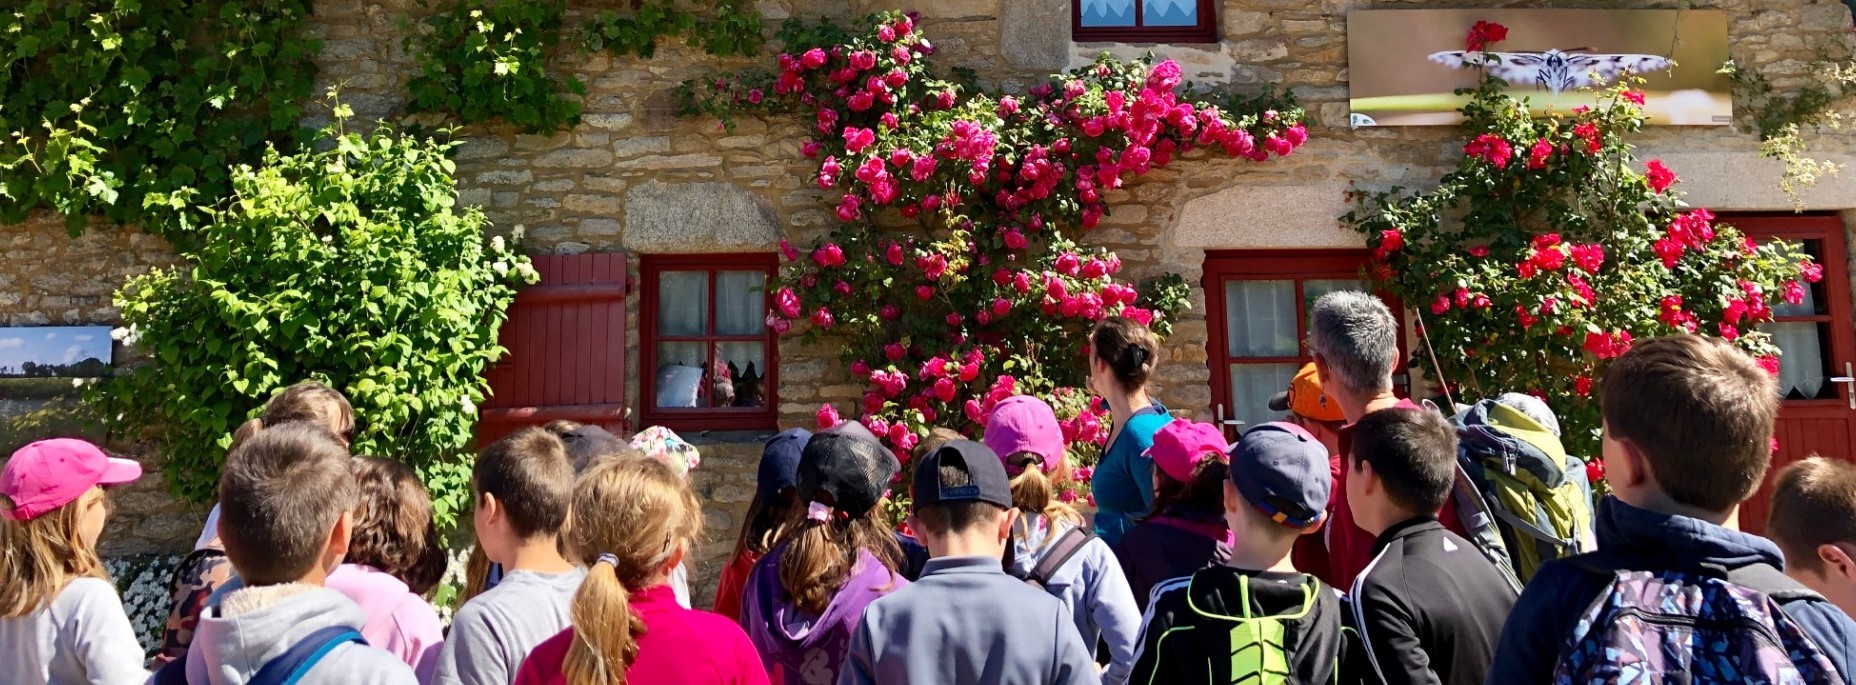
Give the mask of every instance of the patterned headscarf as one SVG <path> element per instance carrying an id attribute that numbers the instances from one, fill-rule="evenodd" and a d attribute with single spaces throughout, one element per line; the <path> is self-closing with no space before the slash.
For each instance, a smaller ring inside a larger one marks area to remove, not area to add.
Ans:
<path id="1" fill-rule="evenodd" d="M 699 450 L 670 430 L 660 426 L 653 426 L 635 435 L 629 443 L 632 447 L 641 451 L 645 456 L 659 461 L 669 466 L 680 476 L 687 479 L 690 471 L 696 469 L 701 461 Z"/>

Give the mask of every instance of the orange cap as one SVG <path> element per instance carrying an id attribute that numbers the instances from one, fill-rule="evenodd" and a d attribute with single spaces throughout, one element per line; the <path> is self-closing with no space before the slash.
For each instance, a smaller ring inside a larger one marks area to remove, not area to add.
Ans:
<path id="1" fill-rule="evenodd" d="M 1306 418 L 1323 421 L 1344 421 L 1345 417 L 1337 403 L 1325 395 L 1314 364 L 1309 362 L 1301 368 L 1293 378 L 1287 391 L 1281 392 L 1272 397 L 1268 406 L 1273 411 L 1289 411 Z"/>

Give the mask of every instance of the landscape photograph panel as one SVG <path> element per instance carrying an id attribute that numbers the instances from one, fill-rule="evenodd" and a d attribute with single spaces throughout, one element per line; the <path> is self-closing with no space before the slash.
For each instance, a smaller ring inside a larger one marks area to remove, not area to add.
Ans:
<path id="1" fill-rule="evenodd" d="M 1456 110 L 1468 99 L 1453 91 L 1477 86 L 1484 68 L 1506 81 L 1509 94 L 1526 98 L 1535 116 L 1596 104 L 1599 90 L 1628 74 L 1644 79 L 1644 114 L 1651 125 L 1730 125 L 1732 118 L 1731 79 L 1718 71 L 1728 59 L 1727 17 L 1721 10 L 1492 9 L 1428 10 L 1357 10 L 1348 14 L 1348 34 L 1351 122 L 1353 126 L 1454 125 L 1463 120 Z M 1488 47 L 1489 54 L 1466 51 L 1466 35 L 1479 20 L 1506 26 L 1507 38 Z"/>
<path id="2" fill-rule="evenodd" d="M 112 356 L 112 342 L 109 326 L 72 326 L 68 327 L 0 327 L 0 378 L 49 378 L 58 377 L 79 378 L 100 377 L 108 373 Z"/>

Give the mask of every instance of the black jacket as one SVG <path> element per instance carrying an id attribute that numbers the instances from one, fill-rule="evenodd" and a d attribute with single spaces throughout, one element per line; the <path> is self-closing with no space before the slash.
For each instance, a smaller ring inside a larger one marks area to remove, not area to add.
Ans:
<path id="1" fill-rule="evenodd" d="M 1230 557 L 1229 535 L 1220 510 L 1216 518 L 1172 512 L 1148 518 L 1126 532 L 1113 549 L 1132 590 L 1139 610 L 1145 611 L 1153 588 L 1165 581 L 1189 575 L 1208 566 L 1224 564 Z"/>
<path id="2" fill-rule="evenodd" d="M 1782 552 L 1770 540 L 1692 518 L 1640 509 L 1609 496 L 1601 500 L 1595 514 L 1598 554 L 1625 554 L 1642 560 L 1643 570 L 1686 569 L 1709 563 L 1732 569 L 1763 562 L 1783 570 Z M 1490 685 L 1524 685 L 1550 682 L 1554 667 L 1577 621 L 1612 580 L 1576 566 L 1575 557 L 1544 563 L 1523 591 L 1502 634 L 1496 664 L 1486 681 Z M 1831 603 L 1814 599 L 1781 600 L 1780 608 L 1802 628 L 1848 680 L 1856 665 L 1856 623 Z"/>
<path id="3" fill-rule="evenodd" d="M 1434 517 L 1414 518 L 1388 528 L 1375 539 L 1373 560 L 1356 579 L 1351 594 L 1355 616 L 1373 670 L 1385 685 L 1429 684 L 1477 685 L 1486 678 L 1504 623 L 1517 598 L 1504 576 L 1468 541 L 1443 527 Z"/>
<path id="4" fill-rule="evenodd" d="M 1193 575 L 1166 581 L 1157 586 L 1144 617 L 1142 635 L 1129 685 L 1255 682 L 1254 673 L 1233 673 L 1235 663 L 1245 656 L 1257 661 L 1255 649 L 1232 650 L 1238 616 L 1299 616 L 1283 619 L 1282 648 L 1292 674 L 1289 682 L 1305 685 L 1361 682 L 1361 649 L 1351 628 L 1346 628 L 1347 612 L 1340 593 L 1307 574 L 1245 571 L 1226 566 L 1214 566 L 1197 571 Z M 1243 606 L 1241 582 L 1247 580 L 1249 595 L 1248 613 Z M 1312 607 L 1310 600 L 1308 585 L 1312 584 Z"/>

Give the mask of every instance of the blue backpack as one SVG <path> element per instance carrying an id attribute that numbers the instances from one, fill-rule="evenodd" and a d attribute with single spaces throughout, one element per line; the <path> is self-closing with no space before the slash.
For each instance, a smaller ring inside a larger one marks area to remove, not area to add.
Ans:
<path id="1" fill-rule="evenodd" d="M 367 642 L 356 630 L 343 626 L 331 626 L 313 632 L 284 653 L 266 663 L 247 681 L 247 685 L 295 685 L 318 663 L 332 651 L 343 644 L 354 643 L 366 646 Z M 185 670 L 186 658 L 181 658 L 170 662 L 157 671 L 150 680 L 151 685 L 187 685 Z"/>
<path id="2" fill-rule="evenodd" d="M 1781 600 L 1822 599 L 1769 565 L 1758 564 L 1730 570 L 1715 567 L 1658 572 L 1631 569 L 1592 556 L 1572 560 L 1581 568 L 1613 579 L 1579 618 L 1553 673 L 1554 685 L 1589 685 L 1601 683 L 1712 685 L 1833 685 L 1845 682 L 1825 654 L 1781 608 Z"/>

